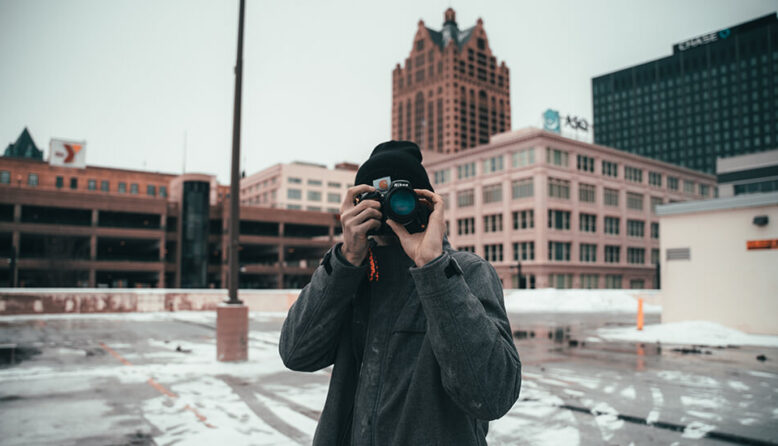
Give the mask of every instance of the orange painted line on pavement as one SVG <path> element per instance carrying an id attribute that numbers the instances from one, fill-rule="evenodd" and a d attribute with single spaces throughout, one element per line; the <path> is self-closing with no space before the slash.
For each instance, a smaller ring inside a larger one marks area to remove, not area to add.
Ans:
<path id="1" fill-rule="evenodd" d="M 128 366 L 132 366 L 132 364 L 131 363 L 105 344 L 101 342 L 98 344 L 105 350 L 125 365 Z"/>
<path id="2" fill-rule="evenodd" d="M 147 383 L 161 393 L 172 399 L 178 398 L 178 395 L 177 395 L 160 384 L 152 378 L 148 378 Z M 114 350 L 109 347 L 100 341 L 99 345 L 105 350 L 118 360 L 125 366 L 132 366 L 132 363 L 124 358 Z M 184 409 L 192 412 L 196 417 L 200 421 L 210 428 L 214 428 L 217 427 L 207 422 L 207 417 L 199 413 L 195 408 L 188 404 L 184 408 Z"/>

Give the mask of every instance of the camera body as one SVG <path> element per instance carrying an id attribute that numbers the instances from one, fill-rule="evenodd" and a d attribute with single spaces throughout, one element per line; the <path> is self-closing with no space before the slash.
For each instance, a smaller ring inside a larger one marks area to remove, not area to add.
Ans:
<path id="1" fill-rule="evenodd" d="M 381 202 L 381 227 L 377 230 L 371 230 L 367 235 L 382 235 L 392 233 L 391 229 L 386 223 L 387 217 L 403 225 L 409 233 L 423 232 L 428 224 L 430 212 L 427 206 L 420 203 L 418 196 L 409 182 L 405 180 L 392 181 L 387 190 L 377 189 L 371 192 L 366 192 L 357 197 L 357 203 L 367 199 Z"/>

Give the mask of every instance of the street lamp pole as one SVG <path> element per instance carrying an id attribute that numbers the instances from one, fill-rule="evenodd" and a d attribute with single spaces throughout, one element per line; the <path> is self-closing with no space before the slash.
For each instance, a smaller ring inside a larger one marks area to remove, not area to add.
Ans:
<path id="1" fill-rule="evenodd" d="M 241 103 L 242 77 L 242 64 L 245 0 L 240 0 L 237 59 L 235 69 L 235 92 L 234 101 L 232 155 L 230 193 L 229 232 L 228 236 L 229 240 L 228 253 L 229 258 L 228 285 L 228 300 L 217 308 L 217 327 L 216 331 L 217 341 L 217 361 L 246 361 L 248 357 L 248 307 L 238 300 L 239 268 L 238 260 L 239 238 L 239 216 L 240 148 Z"/>
<path id="2" fill-rule="evenodd" d="M 235 69 L 235 81 L 233 127 L 230 197 L 229 230 L 229 277 L 228 290 L 229 304 L 239 304 L 243 303 L 238 299 L 239 268 L 238 261 L 239 239 L 239 194 L 240 172 L 240 141 L 241 117 L 242 71 L 245 0 L 240 0 L 237 54 Z"/>

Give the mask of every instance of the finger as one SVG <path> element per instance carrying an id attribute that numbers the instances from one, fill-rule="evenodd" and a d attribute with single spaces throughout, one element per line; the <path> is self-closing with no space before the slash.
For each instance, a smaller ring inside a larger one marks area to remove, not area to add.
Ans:
<path id="1" fill-rule="evenodd" d="M 346 210 L 341 212 L 341 220 L 347 220 L 358 214 L 364 210 L 369 208 L 376 209 L 380 209 L 381 205 L 380 203 L 374 200 L 365 200 L 352 207 Z"/>
<path id="2" fill-rule="evenodd" d="M 360 224 L 355 226 L 354 229 L 355 233 L 360 234 L 365 234 L 371 230 L 375 230 L 379 229 L 381 225 L 381 220 L 370 219 Z"/>
<path id="3" fill-rule="evenodd" d="M 419 196 L 432 202 L 433 206 L 432 208 L 433 210 L 430 216 L 430 222 L 434 221 L 438 224 L 442 224 L 444 220 L 443 213 L 444 204 L 443 199 L 440 195 L 425 189 L 413 189 Z"/>
<path id="4" fill-rule="evenodd" d="M 367 208 L 353 217 L 350 222 L 351 225 L 357 225 L 363 222 L 368 219 L 374 219 L 380 221 L 382 217 L 382 213 L 375 209 L 371 208 Z"/>
<path id="5" fill-rule="evenodd" d="M 403 238 L 409 235 L 409 234 L 406 228 L 402 225 L 390 219 L 387 219 L 386 222 L 395 233 L 398 237 Z"/>
<path id="6" fill-rule="evenodd" d="M 372 186 L 363 184 L 354 186 L 348 189 L 346 193 L 343 201 L 341 205 L 341 215 L 347 210 L 355 206 L 354 201 L 357 196 L 363 193 L 368 192 L 374 191 L 376 189 Z"/>

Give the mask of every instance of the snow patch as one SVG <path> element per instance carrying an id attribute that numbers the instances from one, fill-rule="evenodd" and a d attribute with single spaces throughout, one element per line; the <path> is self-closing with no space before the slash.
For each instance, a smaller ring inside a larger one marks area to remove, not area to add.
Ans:
<path id="1" fill-rule="evenodd" d="M 735 381 L 733 380 L 728 382 L 728 385 L 733 389 L 739 391 L 746 391 L 750 389 L 747 385 L 739 381 Z"/>
<path id="2" fill-rule="evenodd" d="M 707 433 L 715 429 L 715 426 L 703 423 L 698 421 L 695 421 L 687 425 L 682 436 L 685 438 L 694 439 L 700 439 L 704 437 Z"/>
<path id="3" fill-rule="evenodd" d="M 590 290 L 576 289 L 568 290 L 546 289 L 536 290 L 516 290 L 508 292 L 504 299 L 507 312 L 512 313 L 637 313 L 638 304 L 634 291 L 626 290 Z M 661 313 L 661 306 L 644 304 L 644 313 Z M 649 291 L 641 291 L 640 294 L 654 294 Z"/>
<path id="4" fill-rule="evenodd" d="M 750 345 L 772 347 L 778 347 L 778 336 L 748 334 L 710 321 L 684 321 L 662 324 L 645 325 L 643 331 L 639 331 L 634 328 L 600 328 L 597 333 L 600 337 L 608 340 L 650 343 L 662 342 L 667 344 L 690 345 L 719 346 L 740 345 Z"/>
<path id="5" fill-rule="evenodd" d="M 636 398 L 636 392 L 634 387 L 633 386 L 629 386 L 621 391 L 620 395 L 625 398 L 634 399 Z"/>

